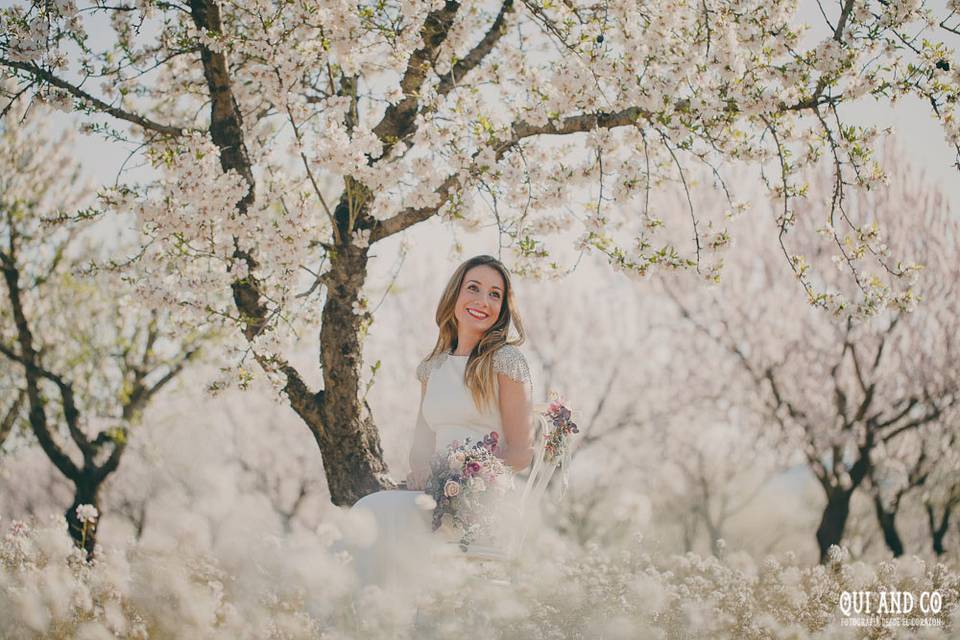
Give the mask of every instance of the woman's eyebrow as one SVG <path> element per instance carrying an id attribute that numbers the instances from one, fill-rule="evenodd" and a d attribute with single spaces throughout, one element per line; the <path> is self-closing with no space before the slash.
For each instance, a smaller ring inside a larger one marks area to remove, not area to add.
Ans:
<path id="1" fill-rule="evenodd" d="M 483 284 L 478 281 L 472 279 L 467 281 L 468 283 L 473 282 L 479 284 Z M 500 290 L 502 291 L 501 288 L 495 285 L 490 288 Z"/>

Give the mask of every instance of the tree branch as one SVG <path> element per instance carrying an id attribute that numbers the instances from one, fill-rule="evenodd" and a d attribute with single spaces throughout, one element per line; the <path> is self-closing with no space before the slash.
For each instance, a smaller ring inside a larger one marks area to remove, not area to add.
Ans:
<path id="1" fill-rule="evenodd" d="M 901 420 L 905 416 L 917 405 L 919 404 L 919 399 L 916 397 L 911 397 L 906 399 L 902 399 L 894 404 L 898 404 L 901 402 L 907 402 L 904 408 L 894 416 L 883 422 L 877 422 L 882 412 L 873 416 L 870 420 L 874 425 L 874 427 L 878 430 L 882 429 Z"/>
<path id="2" fill-rule="evenodd" d="M 2 446 L 11 432 L 18 416 L 22 405 L 26 398 L 26 390 L 20 390 L 13 404 L 0 421 L 0 446 Z"/>
<path id="3" fill-rule="evenodd" d="M 201 49 L 201 60 L 211 102 L 210 129 L 211 138 L 218 148 L 221 167 L 225 172 L 233 170 L 241 175 L 249 187 L 247 192 L 236 206 L 240 214 L 244 215 L 255 200 L 255 181 L 243 134 L 241 112 L 232 90 L 232 81 L 224 54 L 203 45 Z M 248 277 L 231 283 L 235 304 L 245 320 L 243 331 L 246 338 L 251 341 L 265 328 L 267 321 L 267 308 L 261 301 L 260 288 L 255 273 L 258 264 L 253 254 L 237 247 L 234 254 L 235 258 L 247 264 Z M 214 0 L 190 0 L 190 8 L 195 26 L 216 37 L 222 35 L 222 28 L 219 7 Z"/>
<path id="4" fill-rule="evenodd" d="M 543 125 L 532 125 L 524 121 L 515 122 L 511 128 L 512 134 L 507 140 L 501 141 L 494 140 L 492 146 L 495 150 L 495 160 L 498 160 L 523 139 L 541 135 L 564 135 L 581 132 L 587 132 L 597 128 L 613 128 L 621 126 L 631 126 L 642 117 L 651 115 L 647 111 L 632 107 L 622 111 L 611 113 L 584 114 L 568 117 L 558 123 L 550 122 Z M 454 174 L 447 177 L 434 192 L 440 198 L 437 205 L 421 208 L 408 208 L 383 221 L 376 220 L 364 222 L 357 226 L 372 226 L 370 240 L 371 244 L 402 231 L 433 216 L 447 201 L 450 195 L 460 185 L 460 175 Z M 480 152 L 479 150 L 473 154 L 474 159 Z"/>
<path id="5" fill-rule="evenodd" d="M 843 38 L 843 33 L 847 22 L 853 10 L 854 0 L 846 0 L 842 7 L 841 14 L 839 18 L 833 34 L 833 38 L 836 42 L 841 43 Z"/>
<path id="6" fill-rule="evenodd" d="M 111 438 L 114 447 L 109 456 L 102 465 L 94 467 L 93 476 L 96 483 L 102 482 L 107 476 L 117 469 L 120 460 L 128 442 L 127 435 L 127 429 L 122 429 L 122 438 Z"/>
<path id="7" fill-rule="evenodd" d="M 420 34 L 425 46 L 414 51 L 409 58 L 406 70 L 400 84 L 404 96 L 398 103 L 389 105 L 379 123 L 373 128 L 373 132 L 384 143 L 381 157 L 385 157 L 396 143 L 415 129 L 415 120 L 419 105 L 419 93 L 439 49 L 445 40 L 455 17 L 460 7 L 460 3 L 453 0 L 447 0 L 442 8 L 429 13 L 424 21 Z"/>
<path id="8" fill-rule="evenodd" d="M 863 398 L 857 409 L 856 413 L 853 419 L 854 422 L 862 420 L 872 404 L 876 387 L 876 381 L 873 381 L 868 384 L 863 374 L 856 348 L 852 341 L 848 341 L 847 346 L 850 351 L 857 380 L 860 387 L 864 394 Z M 880 351 L 883 348 L 881 341 Z"/>
<path id="9" fill-rule="evenodd" d="M 448 73 L 441 76 L 437 89 L 438 95 L 445 96 L 455 87 L 457 82 L 465 77 L 467 73 L 479 65 L 483 60 L 493 49 L 505 33 L 504 24 L 506 16 L 513 8 L 513 0 L 505 0 L 499 12 L 491 26 L 482 39 L 465 57 L 457 62 Z"/>
<path id="10" fill-rule="evenodd" d="M 76 406 L 71 383 L 67 382 L 60 376 L 46 369 L 35 362 L 32 363 L 15 352 L 8 346 L 0 343 L 0 353 L 8 358 L 17 362 L 26 368 L 32 368 L 39 376 L 48 380 L 57 386 L 60 392 L 63 404 L 63 411 L 71 438 L 82 452 L 85 461 L 92 459 L 95 450 L 79 427 L 79 412 Z"/>
<path id="11" fill-rule="evenodd" d="M 135 381 L 133 390 L 128 400 L 122 405 L 122 419 L 128 422 L 134 419 L 137 414 L 153 397 L 159 391 L 176 377 L 184 368 L 199 352 L 199 347 L 186 351 L 168 370 L 157 382 L 150 386 L 144 385 L 142 377 Z"/>
<path id="12" fill-rule="evenodd" d="M 941 407 L 934 406 L 930 411 L 916 419 L 902 425 L 885 434 L 881 438 L 882 442 L 887 443 L 901 433 L 928 423 L 936 419 L 941 415 L 942 411 Z"/>
<path id="13" fill-rule="evenodd" d="M 54 440 L 49 428 L 44 405 L 45 401 L 40 393 L 39 384 L 40 370 L 36 363 L 37 355 L 33 345 L 33 337 L 24 313 L 20 295 L 19 272 L 15 263 L 15 232 L 11 227 L 9 240 L 10 248 L 9 254 L 0 252 L 0 262 L 7 288 L 21 353 L 17 360 L 24 366 L 29 406 L 29 421 L 33 432 L 45 453 L 58 469 L 68 478 L 75 481 L 79 478 L 79 471 L 76 465 Z M 10 351 L 5 349 L 3 353 L 9 357 Z"/>
<path id="14" fill-rule="evenodd" d="M 316 429 L 322 429 L 325 424 L 323 417 L 323 411 L 325 394 L 323 390 L 313 392 L 308 388 L 295 368 L 285 363 L 280 369 L 286 375 L 287 382 L 283 389 L 288 398 L 291 406 L 297 414 L 301 416 L 314 432 L 315 437 L 325 435 L 321 432 Z"/>
<path id="15" fill-rule="evenodd" d="M 0 65 L 27 73 L 36 79 L 65 90 L 75 97 L 83 101 L 96 110 L 137 125 L 143 128 L 163 135 L 177 137 L 181 136 L 191 129 L 161 124 L 144 116 L 115 107 L 88 93 L 79 87 L 56 76 L 35 64 L 15 61 L 0 57 Z"/>

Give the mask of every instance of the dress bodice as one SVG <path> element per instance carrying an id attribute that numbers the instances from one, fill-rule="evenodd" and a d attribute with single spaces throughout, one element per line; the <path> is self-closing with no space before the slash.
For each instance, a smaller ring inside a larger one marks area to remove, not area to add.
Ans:
<path id="1" fill-rule="evenodd" d="M 499 385 L 494 384 L 494 403 L 484 411 L 477 410 L 469 389 L 464 382 L 464 373 L 469 357 L 443 353 L 421 363 L 417 369 L 417 379 L 428 381 L 422 408 L 423 418 L 436 435 L 436 451 L 442 451 L 456 439 L 462 443 L 467 436 L 474 442 L 493 431 L 498 432 L 503 443 L 503 431 L 499 408 Z M 502 345 L 493 355 L 493 370 L 530 385 L 532 396 L 532 381 L 526 359 L 516 345 Z"/>

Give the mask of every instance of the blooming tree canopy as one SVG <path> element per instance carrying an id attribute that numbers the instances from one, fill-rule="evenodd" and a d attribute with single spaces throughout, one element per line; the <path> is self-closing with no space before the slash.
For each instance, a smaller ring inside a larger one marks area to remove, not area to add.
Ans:
<path id="1" fill-rule="evenodd" d="M 889 254 L 880 232 L 846 215 L 845 194 L 883 179 L 869 151 L 877 129 L 846 126 L 837 106 L 868 94 L 887 101 L 912 93 L 928 99 L 953 145 L 960 141 L 955 113 L 959 70 L 945 41 L 960 22 L 953 13 L 936 16 L 919 1 L 845 0 L 823 11 L 824 40 L 810 47 L 796 18 L 796 0 L 721 0 L 653 2 L 459 2 L 454 0 L 307 3 L 300 0 L 79 2 L 74 0 L 17 4 L 0 13 L 0 65 L 16 84 L 6 95 L 28 94 L 61 108 L 90 114 L 89 126 L 112 140 L 132 143 L 155 170 L 155 178 L 102 191 L 103 206 L 134 215 L 143 237 L 141 292 L 148 303 L 237 324 L 252 356 L 272 375 L 319 441 L 335 503 L 346 503 L 389 483 L 372 417 L 358 397 L 361 337 L 372 319 L 362 294 L 371 247 L 433 216 L 469 228 L 495 222 L 511 268 L 526 276 L 559 276 L 567 269 L 550 239 L 572 227 L 575 251 L 602 251 L 615 269 L 640 278 L 658 268 L 688 268 L 715 279 L 721 266 L 714 253 L 727 245 L 726 218 L 744 207 L 723 177 L 726 163 L 739 160 L 763 166 L 772 193 L 782 199 L 778 217 L 781 249 L 812 303 L 843 312 L 869 313 L 910 300 L 909 285 L 895 285 L 913 267 Z M 852 299 L 821 289 L 805 258 L 784 237 L 796 221 L 805 187 L 802 170 L 826 152 L 834 161 L 835 198 L 822 214 L 837 252 L 859 285 Z M 689 199 L 681 211 L 652 211 L 649 194 L 670 182 L 688 191 L 693 167 L 708 169 L 728 199 L 709 211 Z M 283 355 L 285 343 L 319 319 L 324 389 L 312 392 Z M 568 206 L 586 188 L 594 189 L 589 202 Z M 314 291 L 323 298 L 321 313 L 312 312 Z"/>

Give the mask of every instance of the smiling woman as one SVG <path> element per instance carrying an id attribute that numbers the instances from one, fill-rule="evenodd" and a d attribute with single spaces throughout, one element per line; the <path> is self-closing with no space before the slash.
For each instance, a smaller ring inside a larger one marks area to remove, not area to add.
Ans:
<path id="1" fill-rule="evenodd" d="M 460 537 L 455 531 L 432 531 L 431 498 L 423 492 L 431 472 L 431 461 L 436 453 L 445 452 L 450 444 L 482 441 L 486 435 L 501 444 L 496 453 L 515 473 L 527 469 L 533 458 L 532 378 L 525 356 L 518 346 L 526 339 L 521 322 L 514 306 L 509 271 L 494 257 L 481 254 L 461 264 L 448 281 L 435 314 L 439 332 L 434 350 L 417 366 L 416 375 L 421 384 L 421 399 L 411 452 L 407 490 L 374 492 L 361 498 L 351 509 L 372 514 L 376 532 L 371 546 L 359 549 L 346 540 L 340 547 L 353 551 L 360 580 L 367 584 L 409 579 L 410 572 L 422 572 L 425 563 L 444 557 L 446 542 Z M 509 525 L 475 542 L 485 548 L 510 538 Z M 512 324 L 520 337 L 511 342 L 506 341 Z M 504 496 L 502 506 L 519 495 Z"/>
<path id="2" fill-rule="evenodd" d="M 477 408 L 481 410 L 499 400 L 499 389 L 494 372 L 495 353 L 505 345 L 521 345 L 525 340 L 525 331 L 514 300 L 513 289 L 509 272 L 500 261 L 490 255 L 478 255 L 464 262 L 455 270 L 445 288 L 436 312 L 436 320 L 439 330 L 437 341 L 429 357 L 442 353 L 467 358 L 463 382 L 470 391 Z M 519 337 L 512 341 L 507 341 L 511 324 Z"/>

